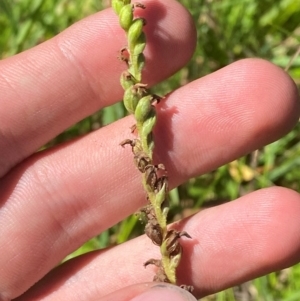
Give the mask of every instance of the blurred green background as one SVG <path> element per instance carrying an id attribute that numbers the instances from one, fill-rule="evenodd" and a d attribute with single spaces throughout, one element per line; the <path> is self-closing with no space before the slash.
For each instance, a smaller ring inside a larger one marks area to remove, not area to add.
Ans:
<path id="1" fill-rule="evenodd" d="M 192 80 L 208 74 L 241 58 L 258 57 L 264 58 L 287 70 L 299 87 L 300 83 L 300 0 L 179 0 L 191 12 L 198 30 L 199 41 L 193 59 L 187 66 L 167 80 L 156 87 L 157 92 L 164 94 Z M 170 221 L 186 216 L 203 208 L 232 200 L 248 192 L 273 185 L 285 186 L 300 191 L 300 158 L 299 125 L 282 139 L 208 174 L 192 179 L 170 193 L 171 206 Z M 0 55 L 2 59 L 29 48 L 54 36 L 75 22 L 110 5 L 108 0 L 0 0 Z M 300 264 L 293 267 L 265 276 L 239 286 L 202 299 L 207 300 L 271 301 L 278 300 L 289 301 L 300 300 Z M 68 257 L 70 258 L 91 250 L 123 242 L 143 232 L 143 227 L 134 215 L 94 238 Z M 46 147 L 48 147 L 89 132 L 98 127 L 106 125 L 126 115 L 122 102 L 102 110 L 75 125 L 50 142 Z"/>

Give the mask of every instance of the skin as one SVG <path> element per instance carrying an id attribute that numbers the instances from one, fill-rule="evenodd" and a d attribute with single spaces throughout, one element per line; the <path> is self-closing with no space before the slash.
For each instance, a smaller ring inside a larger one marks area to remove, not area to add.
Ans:
<path id="1" fill-rule="evenodd" d="M 130 300 L 151 286 L 141 283 L 150 281 L 154 274 L 154 267 L 143 268 L 143 263 L 151 258 L 159 258 L 158 249 L 147 237 L 142 236 L 116 247 L 91 253 L 72 260 L 52 270 L 64 257 L 92 237 L 128 216 L 146 203 L 140 182 L 140 174 L 134 167 L 130 148 L 124 149 L 117 144 L 131 135 L 129 127 L 134 123 L 132 115 L 83 137 L 43 152 L 35 153 L 41 146 L 71 125 L 96 111 L 121 99 L 123 92 L 118 82 L 125 65 L 117 59 L 118 51 L 126 42 L 116 16 L 109 9 L 89 17 L 74 25 L 56 37 L 32 49 L 0 62 L 1 107 L 0 112 L 0 251 L 0 300 L 126 300 Z M 158 105 L 158 122 L 155 133 L 156 144 L 155 157 L 167 167 L 171 188 L 193 177 L 205 173 L 280 138 L 291 130 L 299 118 L 299 101 L 296 86 L 285 72 L 268 62 L 256 58 L 236 62 L 214 73 L 184 86 L 170 94 Z M 248 194 L 232 202 L 203 211 L 173 226 L 179 231 L 186 231 L 192 236 L 191 240 L 182 238 L 184 254 L 179 270 L 179 283 L 194 285 L 197 298 L 267 273 L 296 264 L 300 258 L 300 199 L 298 193 L 282 187 L 272 187 Z M 175 0 L 159 1 L 144 1 L 148 9 L 140 13 L 151 22 L 145 27 L 148 39 L 146 54 L 147 62 L 144 81 L 152 85 L 173 73 L 188 61 L 193 52 L 196 40 L 195 31 L 188 13 Z"/>

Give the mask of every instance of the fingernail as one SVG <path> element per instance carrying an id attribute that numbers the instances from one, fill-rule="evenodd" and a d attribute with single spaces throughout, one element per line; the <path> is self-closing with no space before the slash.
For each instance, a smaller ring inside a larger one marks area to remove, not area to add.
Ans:
<path id="1" fill-rule="evenodd" d="M 187 291 L 177 286 L 163 283 L 162 284 L 158 284 L 150 288 L 150 289 L 143 293 L 137 296 L 130 300 L 131 301 L 162 301 L 160 300 L 169 301 L 197 301 L 197 299 L 191 294 Z"/>

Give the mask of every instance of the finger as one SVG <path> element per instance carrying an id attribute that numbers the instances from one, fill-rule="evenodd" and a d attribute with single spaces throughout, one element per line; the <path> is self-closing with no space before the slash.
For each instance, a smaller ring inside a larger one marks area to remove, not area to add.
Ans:
<path id="1" fill-rule="evenodd" d="M 192 236 L 191 240 L 181 240 L 184 252 L 178 271 L 178 282 L 194 286 L 194 293 L 197 298 L 210 294 L 277 270 L 282 269 L 297 263 L 300 259 L 300 199 L 298 193 L 283 188 L 275 187 L 258 191 L 245 196 L 236 201 L 203 211 L 187 219 L 172 226 L 179 230 L 185 230 Z M 71 260 L 53 271 L 34 287 L 22 296 L 18 301 L 37 301 L 47 296 L 47 301 L 69 299 L 74 301 L 81 300 L 76 292 L 80 291 L 83 296 L 102 296 L 132 284 L 148 281 L 155 272 L 154 268 L 143 269 L 143 263 L 151 258 L 159 258 L 158 248 L 151 243 L 147 237 L 143 236 L 109 250 L 90 253 Z M 105 278 L 101 272 L 105 270 Z"/>
<path id="2" fill-rule="evenodd" d="M 12 167 L 68 127 L 99 109 L 115 102 L 122 98 L 122 91 L 119 81 L 120 75 L 126 68 L 125 64 L 118 60 L 119 49 L 126 44 L 125 35 L 118 23 L 118 19 L 110 8 L 78 22 L 56 37 L 30 50 L 0 62 L 0 87 L 2 100 L 0 114 L 0 177 Z M 148 41 L 145 53 L 146 57 L 146 65 L 144 81 L 150 85 L 169 76 L 184 65 L 192 55 L 195 45 L 195 31 L 190 16 L 184 8 L 175 1 L 150 1 L 145 1 L 147 8 L 138 13 L 150 21 L 145 28 Z M 181 22 L 177 22 L 179 15 Z"/>
<path id="3" fill-rule="evenodd" d="M 165 162 L 171 176 L 176 174 L 174 181 L 176 186 L 191 177 L 207 172 L 278 139 L 284 135 L 294 127 L 299 118 L 300 106 L 299 95 L 295 84 L 282 70 L 263 60 L 242 60 L 218 71 L 175 91 L 170 97 L 166 103 L 159 107 L 159 121 L 156 127 L 156 142 L 159 162 Z"/>
<path id="4" fill-rule="evenodd" d="M 193 295 L 192 295 L 187 291 L 177 286 L 166 283 L 157 283 L 152 282 L 148 283 L 141 283 L 133 285 L 123 288 L 120 290 L 114 291 L 110 294 L 102 298 L 98 296 L 94 295 L 89 296 L 89 301 L 145 301 L 165 300 L 166 301 L 170 300 L 175 301 L 196 301 Z M 83 298 L 86 299 L 87 295 L 82 295 Z M 21 297 L 14 300 L 20 300 L 24 297 Z M 69 298 L 73 298 L 72 294 Z"/>
<path id="5" fill-rule="evenodd" d="M 149 283 L 145 284 L 139 284 L 128 287 L 112 293 L 109 295 L 104 297 L 99 300 L 112 301 L 153 301 L 157 300 L 174 301 L 196 301 L 196 299 L 188 292 L 176 286 L 165 283 Z M 96 298 L 95 301 L 100 299 Z"/>
<path id="6" fill-rule="evenodd" d="M 133 119 L 129 117 L 74 142 L 36 155 L 21 165 L 6 177 L 0 185 L 3 204 L 0 213 L 1 224 L 0 231 L 0 267 L 0 291 L 9 296 L 15 296 L 29 287 L 68 254 L 88 239 L 119 221 L 145 204 L 145 196 L 140 183 L 140 173 L 133 167 L 131 149 L 124 150 L 117 144 L 128 136 L 129 126 L 133 124 Z M 207 171 L 274 140 L 290 130 L 297 121 L 299 108 L 295 86 L 283 71 L 271 64 L 260 60 L 248 60 L 238 62 L 208 77 L 204 78 L 182 88 L 170 95 L 159 112 L 156 135 L 157 155 L 166 166 L 170 177 L 171 187 L 191 177 Z M 26 223 L 26 238 L 24 234 L 24 223 Z M 218 94 L 217 90 L 221 88 L 222 94 Z M 35 252 L 31 253 L 34 245 Z M 183 103 L 183 99 L 190 100 Z M 27 275 L 24 281 L 23 274 Z"/>

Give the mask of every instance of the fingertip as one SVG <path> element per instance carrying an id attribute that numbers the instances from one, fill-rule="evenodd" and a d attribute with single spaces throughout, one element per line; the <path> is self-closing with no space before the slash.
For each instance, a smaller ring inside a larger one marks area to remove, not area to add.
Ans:
<path id="1" fill-rule="evenodd" d="M 122 289 L 112 293 L 100 300 L 111 301 L 158 301 L 162 300 L 167 301 L 196 301 L 195 297 L 190 293 L 188 291 L 181 288 L 175 285 L 170 284 L 166 283 L 157 283 L 153 282 L 149 283 L 136 284 Z"/>
<path id="2" fill-rule="evenodd" d="M 257 104 L 257 107 L 266 109 L 256 112 L 272 118 L 261 118 L 267 120 L 268 120 L 268 126 L 272 125 L 273 128 L 277 128 L 278 138 L 286 133 L 293 128 L 299 119 L 300 105 L 298 90 L 295 83 L 289 75 L 284 70 L 270 62 L 265 60 L 255 58 L 257 59 L 244 59 L 236 62 L 231 65 L 232 69 L 231 74 L 234 80 L 236 78 L 248 84 L 245 87 L 245 97 L 251 97 L 254 105 Z"/>
<path id="3" fill-rule="evenodd" d="M 293 81 L 283 70 L 271 63 L 261 59 L 244 59 L 231 64 L 209 75 L 194 81 L 172 92 L 158 108 L 158 131 L 155 137 L 159 152 L 156 156 L 166 163 L 168 170 L 177 172 L 182 177 L 174 178 L 174 185 L 178 185 L 189 178 L 214 169 L 237 158 L 277 140 L 289 132 L 298 123 L 300 104 L 297 89 Z"/>
<path id="4" fill-rule="evenodd" d="M 238 200 L 205 210 L 195 215 L 185 222 L 184 228 L 196 238 L 201 238 L 198 244 L 193 245 L 193 248 L 185 247 L 185 253 L 179 271 L 181 277 L 194 285 L 197 296 L 203 296 L 267 274 L 271 272 L 289 267 L 299 262 L 300 238 L 300 194 L 294 191 L 283 187 L 270 187 L 253 192 L 243 196 Z"/>
<path id="5" fill-rule="evenodd" d="M 145 77 L 150 79 L 149 84 L 154 83 L 152 78 L 157 78 L 162 79 L 170 76 L 170 72 L 167 73 L 167 70 L 172 70 L 172 74 L 183 67 L 189 60 L 193 54 L 196 46 L 196 28 L 193 20 L 188 10 L 178 2 L 173 0 L 161 1 L 152 0 L 147 3 L 147 9 L 143 12 L 147 22 L 145 29 L 148 41 L 147 47 L 145 52 L 146 56 L 146 60 Z"/>

